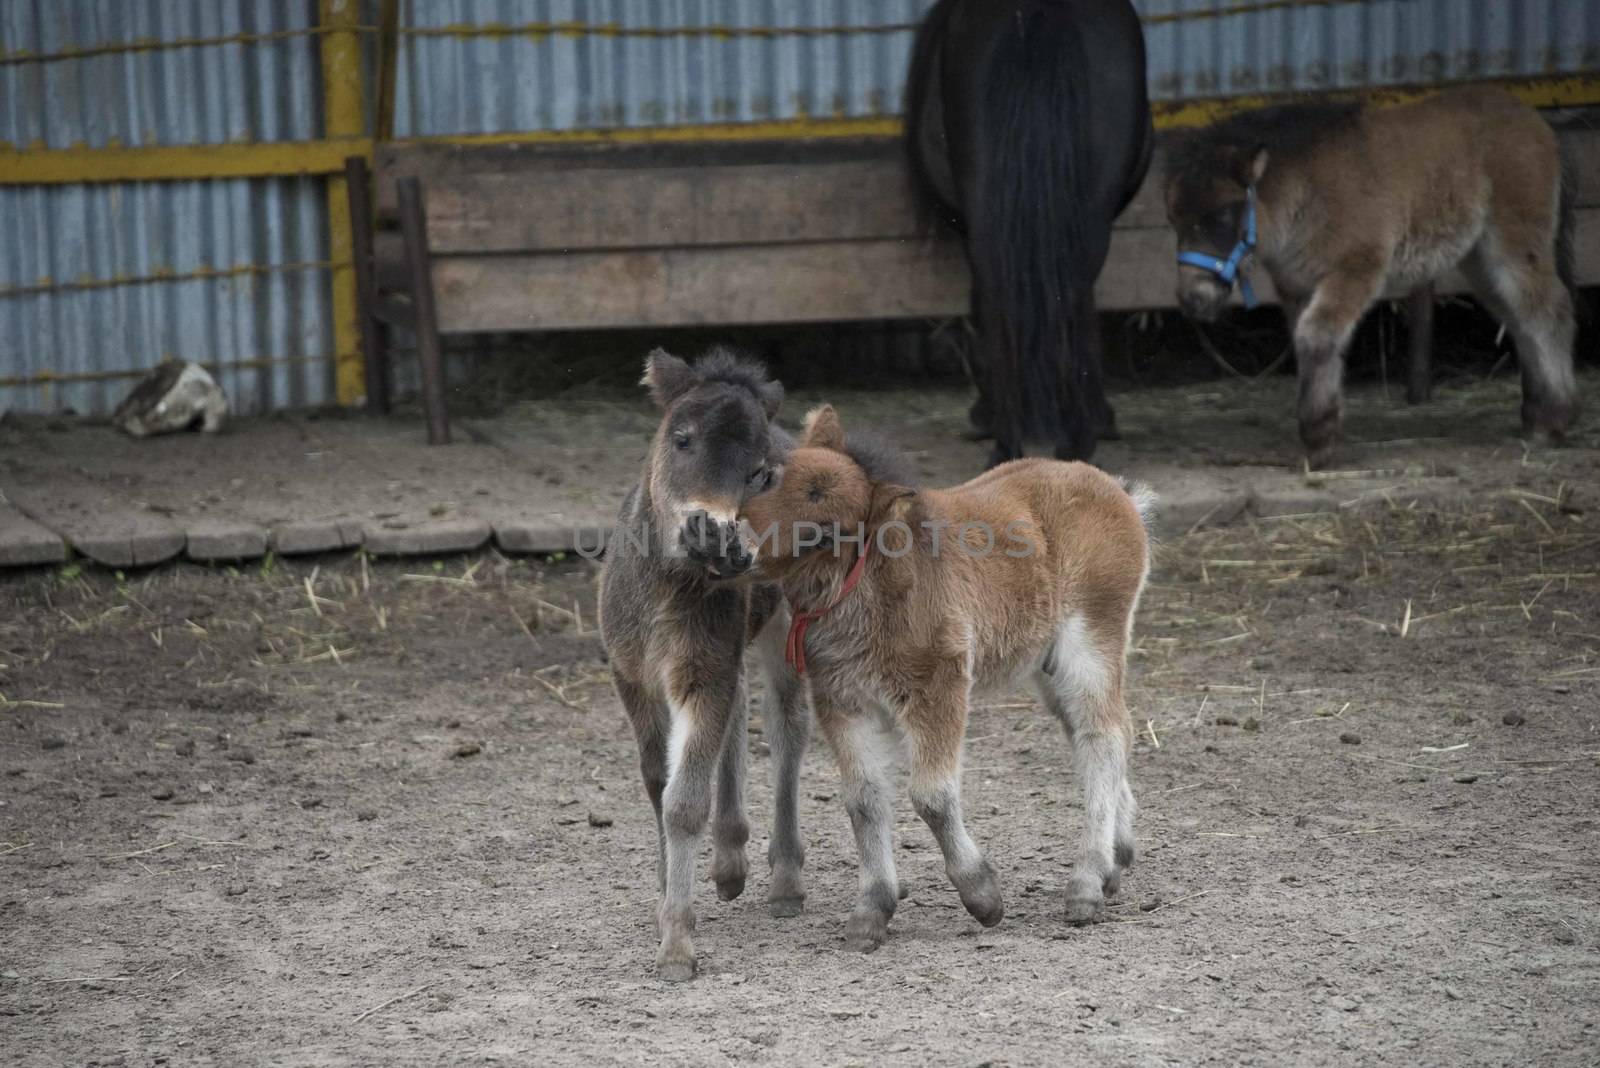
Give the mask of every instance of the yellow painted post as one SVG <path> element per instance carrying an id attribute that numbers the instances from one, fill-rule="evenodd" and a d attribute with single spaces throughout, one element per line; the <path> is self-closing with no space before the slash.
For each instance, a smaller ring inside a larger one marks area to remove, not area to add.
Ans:
<path id="1" fill-rule="evenodd" d="M 346 179 L 340 174 L 327 178 L 327 213 L 329 229 L 329 258 L 335 265 L 330 272 L 337 402 L 346 407 L 364 402 L 364 377 L 359 341 L 356 280 L 352 262 L 352 238 Z M 358 32 L 359 24 L 359 0 L 319 0 L 319 19 L 324 31 L 320 42 L 324 97 L 324 137 L 329 140 L 351 139 L 351 155 L 360 153 L 364 111 Z"/>

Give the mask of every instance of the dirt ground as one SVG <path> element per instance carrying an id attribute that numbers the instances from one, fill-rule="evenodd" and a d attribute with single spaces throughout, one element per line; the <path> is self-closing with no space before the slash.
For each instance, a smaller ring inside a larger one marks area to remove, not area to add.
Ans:
<path id="1" fill-rule="evenodd" d="M 1000 871 L 1008 902 L 1004 924 L 984 931 L 961 910 L 927 831 L 900 800 L 897 859 L 911 893 L 877 954 L 847 954 L 839 937 L 856 888 L 854 849 L 830 760 L 819 744 L 807 759 L 803 796 L 809 899 L 803 917 L 774 921 L 764 909 L 768 769 L 760 733 L 751 738 L 752 879 L 744 897 L 727 904 L 700 888 L 697 981 L 672 987 L 653 978 L 654 827 L 594 628 L 593 565 L 498 556 L 379 562 L 351 553 L 210 569 L 182 563 L 128 576 L 79 566 L 0 575 L 0 1042 L 15 1064 L 1048 1064 L 1600 1064 L 1600 517 L 1594 448 L 1525 455 L 1503 431 L 1513 410 L 1498 404 L 1361 424 L 1349 463 L 1450 482 L 1436 499 L 1357 494 L 1332 511 L 1239 521 L 1166 536 L 1137 625 L 1130 701 L 1142 730 L 1133 761 L 1142 857 L 1102 925 L 1069 929 L 1060 902 L 1082 813 L 1063 738 L 1037 707 L 1019 696 L 974 711 L 964 787 L 971 830 Z M 1225 446 L 1185 446 L 1218 406 L 1197 401 L 1189 424 L 1156 426 L 1125 402 L 1126 455 L 1148 448 L 1217 468 L 1282 461 L 1285 428 L 1274 414 Z M 1427 433 L 1472 439 L 1472 479 L 1460 459 Z"/>

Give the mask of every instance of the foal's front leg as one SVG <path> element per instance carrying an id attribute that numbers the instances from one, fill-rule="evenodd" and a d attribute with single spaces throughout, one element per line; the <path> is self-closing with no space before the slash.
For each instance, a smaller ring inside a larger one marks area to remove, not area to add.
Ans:
<path id="1" fill-rule="evenodd" d="M 1359 321 L 1381 293 L 1388 258 L 1377 250 L 1362 250 L 1343 257 L 1333 273 L 1318 285 L 1293 328 L 1299 383 L 1298 411 L 1300 434 L 1311 467 L 1320 468 L 1329 462 L 1339 435 L 1342 418 L 1342 391 L 1345 351 Z"/>
<path id="2" fill-rule="evenodd" d="M 687 980 L 695 974 L 693 895 L 695 854 L 710 814 L 714 779 L 727 734 L 738 687 L 737 657 L 717 667 L 688 664 L 668 683 L 669 726 L 667 744 L 667 779 L 662 801 L 665 862 L 664 889 L 657 913 L 661 939 L 657 960 L 658 976 L 669 981 Z"/>
<path id="3" fill-rule="evenodd" d="M 815 712 L 840 770 L 845 800 L 860 858 L 858 900 L 846 925 L 846 946 L 866 953 L 874 950 L 888 939 L 888 926 L 898 903 L 898 885 L 893 856 L 893 771 L 897 740 L 877 712 L 848 710 L 830 700 L 821 687 L 813 687 Z"/>

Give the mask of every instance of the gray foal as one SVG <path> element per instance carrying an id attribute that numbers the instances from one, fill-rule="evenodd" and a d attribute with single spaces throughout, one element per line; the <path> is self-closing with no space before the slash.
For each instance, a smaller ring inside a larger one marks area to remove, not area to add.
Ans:
<path id="1" fill-rule="evenodd" d="M 803 847 L 798 824 L 798 777 L 811 723 L 800 680 L 782 659 L 789 617 L 776 587 L 718 584 L 720 566 L 742 550 L 736 518 L 747 494 L 764 489 L 791 441 L 772 422 L 784 393 L 759 365 L 717 348 L 691 365 L 659 349 L 648 357 L 643 382 L 664 414 L 637 485 L 628 494 L 607 549 L 600 594 L 601 629 L 615 685 L 638 740 L 642 775 L 658 824 L 658 973 L 664 980 L 687 980 L 695 974 L 693 894 L 695 852 L 708 819 L 713 831 L 712 877 L 723 901 L 740 895 L 749 871 L 744 848 L 750 831 L 744 808 L 747 703 L 743 669 L 744 650 L 753 649 L 766 683 L 765 719 L 774 768 L 774 821 L 768 856 L 772 879 L 767 901 L 774 916 L 795 916 L 803 909 Z"/>

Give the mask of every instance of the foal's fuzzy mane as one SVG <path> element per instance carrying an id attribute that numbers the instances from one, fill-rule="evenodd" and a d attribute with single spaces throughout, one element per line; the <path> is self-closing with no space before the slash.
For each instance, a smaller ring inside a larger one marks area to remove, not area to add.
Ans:
<path id="1" fill-rule="evenodd" d="M 765 367 L 759 362 L 727 347 L 717 346 L 698 359 L 694 365 L 694 372 L 706 383 L 723 383 L 746 389 L 759 399 L 763 398 L 766 390 L 774 384 Z"/>
<path id="2" fill-rule="evenodd" d="M 1182 139 L 1173 148 L 1168 165 L 1169 174 L 1189 178 L 1208 178 L 1217 166 L 1219 157 L 1233 150 L 1253 151 L 1267 148 L 1275 165 L 1303 155 L 1355 123 L 1365 111 L 1362 102 L 1308 102 L 1282 105 L 1243 112 L 1223 119 Z"/>
<path id="3" fill-rule="evenodd" d="M 917 483 L 917 473 L 914 463 L 900 448 L 888 439 L 870 431 L 847 431 L 845 452 L 863 471 L 869 480 L 876 483 L 890 483 L 915 489 Z"/>

